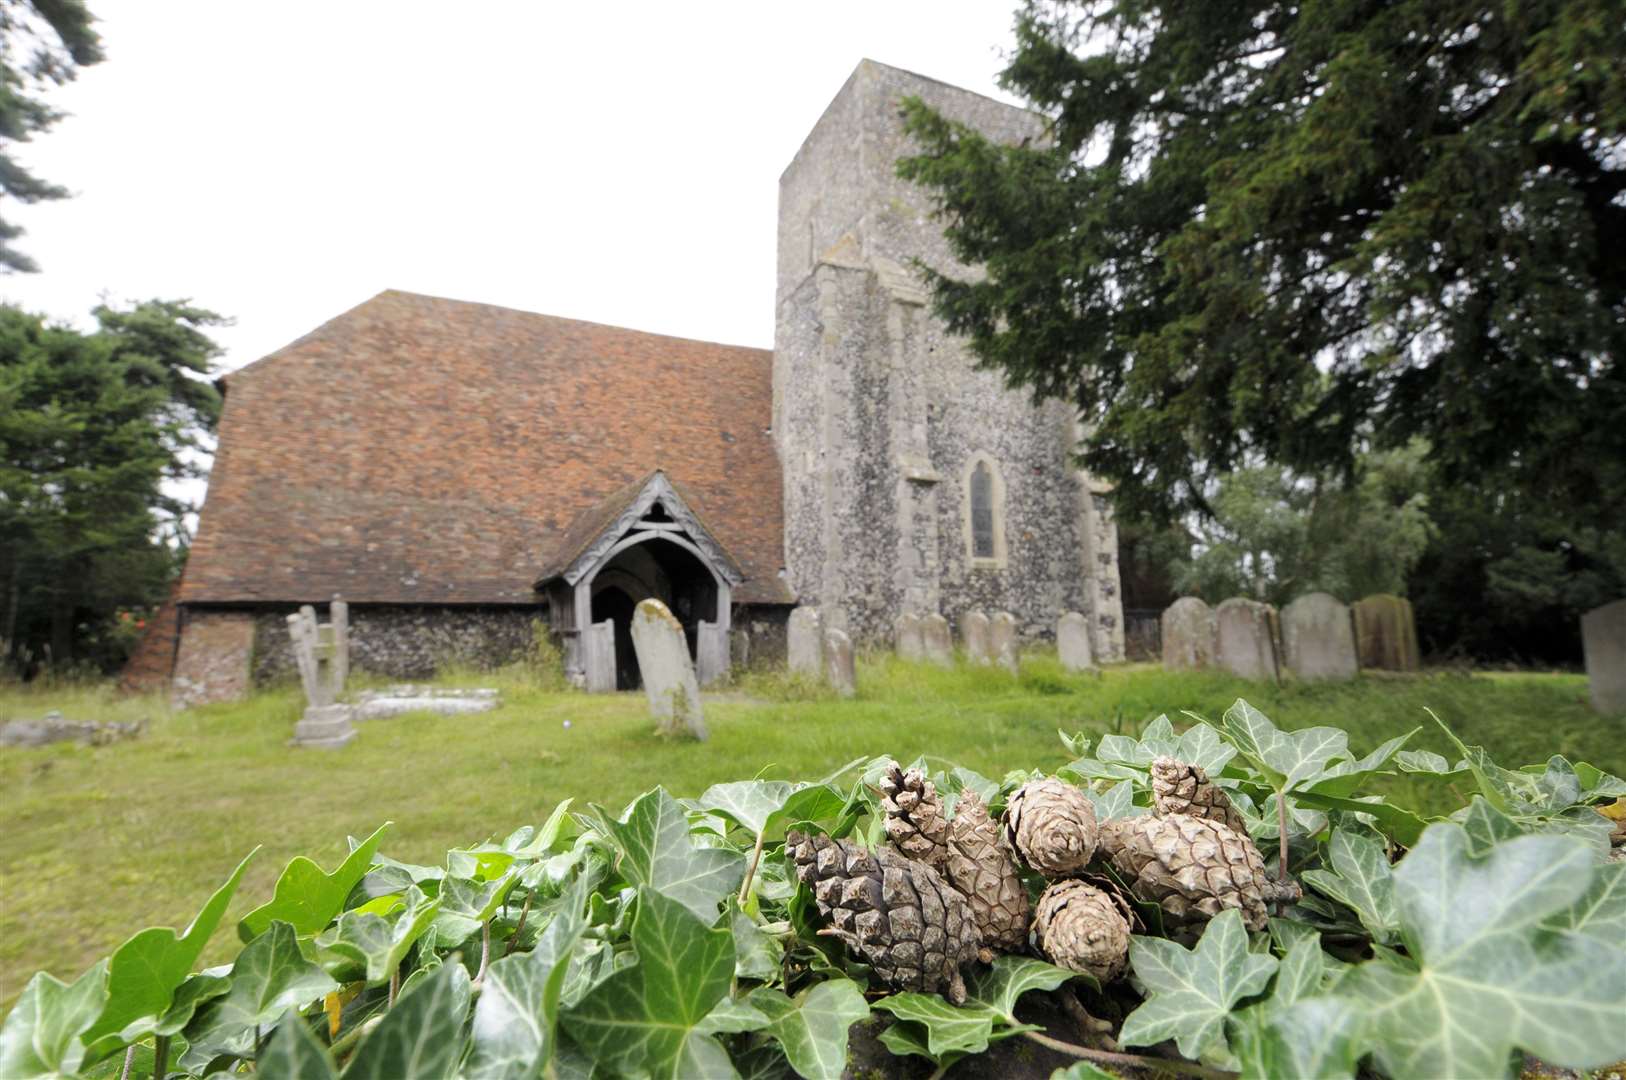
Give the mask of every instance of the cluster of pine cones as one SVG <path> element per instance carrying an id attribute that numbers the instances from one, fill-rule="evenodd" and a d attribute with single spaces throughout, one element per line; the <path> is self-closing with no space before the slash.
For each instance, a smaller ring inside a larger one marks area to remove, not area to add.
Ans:
<path id="1" fill-rule="evenodd" d="M 1125 970 L 1130 933 L 1128 905 L 1081 877 L 1097 856 L 1112 866 L 1138 899 L 1160 906 L 1165 930 L 1173 937 L 1193 939 L 1208 920 L 1227 908 L 1238 908 L 1250 929 L 1264 929 L 1270 902 L 1297 898 L 1296 885 L 1272 880 L 1234 805 L 1198 766 L 1160 756 L 1151 767 L 1155 814 L 1111 820 L 1098 827 L 1093 805 L 1082 790 L 1054 778 L 1035 779 L 1014 792 L 999 823 L 973 790 L 962 791 L 951 820 L 933 784 L 920 770 L 891 767 L 880 782 L 889 848 L 869 852 L 853 842 L 793 831 L 787 838 L 786 855 L 832 925 L 820 932 L 835 936 L 872 966 L 878 978 L 898 989 L 941 993 L 957 1005 L 966 999 L 961 966 L 1028 948 L 1055 964 L 1110 982 Z M 1050 881 L 1036 905 L 1031 904 L 1022 871 L 1035 873 Z"/>

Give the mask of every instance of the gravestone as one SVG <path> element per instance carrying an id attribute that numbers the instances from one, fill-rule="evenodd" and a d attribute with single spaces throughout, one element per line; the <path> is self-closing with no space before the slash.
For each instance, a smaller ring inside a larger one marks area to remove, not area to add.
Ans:
<path id="1" fill-rule="evenodd" d="M 1278 681 L 1278 661 L 1271 606 L 1258 601 L 1237 597 L 1222 602 L 1215 610 L 1215 661 L 1218 667 L 1241 678 L 1259 681 Z"/>
<path id="2" fill-rule="evenodd" d="M 1019 673 L 1019 658 L 1018 625 L 1015 616 L 1009 612 L 1001 611 L 995 613 L 990 622 L 989 651 L 991 660 L 1014 675 Z"/>
<path id="3" fill-rule="evenodd" d="M 1285 666 L 1297 677 L 1307 681 L 1352 679 L 1359 672 L 1352 619 L 1349 607 L 1325 592 L 1313 592 L 1297 598 L 1282 609 L 1280 619 Z"/>
<path id="4" fill-rule="evenodd" d="M 824 651 L 827 667 L 827 679 L 839 696 L 852 697 L 856 691 L 855 661 L 852 642 L 845 632 L 839 629 L 831 629 L 825 633 Z"/>
<path id="5" fill-rule="evenodd" d="M 1592 610 L 1581 617 L 1583 645 L 1593 707 L 1604 714 L 1626 713 L 1626 598 Z"/>
<path id="6" fill-rule="evenodd" d="M 631 622 L 631 634 L 652 717 L 656 720 L 658 733 L 665 735 L 692 735 L 701 741 L 707 738 L 697 678 L 682 626 L 662 601 L 652 598 L 641 601 L 635 609 Z"/>
<path id="7" fill-rule="evenodd" d="M 789 618 L 787 630 L 787 657 L 789 671 L 794 674 L 804 674 L 817 679 L 824 676 L 824 663 L 823 648 L 824 638 L 821 614 L 817 607 L 803 606 L 793 610 Z"/>
<path id="8" fill-rule="evenodd" d="M 911 661 L 918 661 L 924 658 L 924 642 L 920 617 L 912 613 L 904 613 L 894 620 L 895 642 L 895 651 L 899 658 Z"/>
<path id="9" fill-rule="evenodd" d="M 1199 670 L 1212 667 L 1215 661 L 1216 629 L 1214 613 L 1204 601 L 1195 597 L 1184 597 L 1175 601 L 1161 616 L 1162 663 L 1165 670 Z"/>
<path id="10" fill-rule="evenodd" d="M 993 662 L 990 651 L 991 637 L 991 628 L 988 616 L 982 612 L 973 610 L 962 616 L 961 624 L 962 646 L 969 661 L 976 664 L 987 664 Z"/>
<path id="11" fill-rule="evenodd" d="M 1066 671 L 1090 671 L 1094 667 L 1089 635 L 1088 620 L 1079 612 L 1066 612 L 1058 619 L 1056 635 L 1058 658 Z"/>
<path id="12" fill-rule="evenodd" d="M 949 624 L 945 617 L 937 613 L 932 613 L 923 617 L 920 622 L 924 659 L 943 667 L 951 667 L 953 663 L 952 639 Z"/>
<path id="13" fill-rule="evenodd" d="M 1409 600 L 1393 595 L 1379 594 L 1359 600 L 1353 607 L 1358 660 L 1362 668 L 1407 672 L 1418 671 L 1420 662 L 1414 614 Z"/>
<path id="14" fill-rule="evenodd" d="M 307 604 L 286 618 L 294 655 L 308 704 L 295 728 L 292 745 L 336 750 L 355 739 L 352 706 L 339 703 L 348 676 L 349 650 L 347 604 L 336 595 L 330 605 L 330 622 L 319 625 L 314 607 Z"/>

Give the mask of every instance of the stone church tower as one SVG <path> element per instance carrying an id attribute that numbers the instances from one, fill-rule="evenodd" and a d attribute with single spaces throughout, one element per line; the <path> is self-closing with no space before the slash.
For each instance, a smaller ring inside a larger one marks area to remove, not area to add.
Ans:
<path id="1" fill-rule="evenodd" d="M 773 359 L 773 432 L 783 470 L 786 575 L 801 603 L 820 605 L 829 624 L 871 643 L 888 640 L 895 615 L 938 612 L 954 623 L 969 609 L 1010 610 L 1029 638 L 1053 632 L 1058 614 L 1075 609 L 1090 618 L 1094 656 L 1105 662 L 1124 657 L 1116 532 L 1105 488 L 1074 468 L 1070 456 L 1080 433 L 1074 415 L 1063 402 L 1034 406 L 1024 392 L 1007 390 L 999 373 L 975 370 L 969 349 L 934 317 L 909 260 L 917 256 L 938 269 L 966 272 L 953 258 L 924 191 L 895 177 L 895 161 L 915 150 L 902 129 L 898 103 L 910 95 L 998 140 L 1014 142 L 1040 134 L 1040 118 L 1027 111 L 866 59 L 838 93 L 780 179 L 776 329 Z"/>

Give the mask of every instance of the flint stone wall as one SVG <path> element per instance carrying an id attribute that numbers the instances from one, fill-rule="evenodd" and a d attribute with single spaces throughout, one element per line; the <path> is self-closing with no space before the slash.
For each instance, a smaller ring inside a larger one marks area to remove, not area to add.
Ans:
<path id="1" fill-rule="evenodd" d="M 533 646 L 533 620 L 546 620 L 546 608 L 407 607 L 350 605 L 350 668 L 399 679 L 426 679 L 448 664 L 491 669 L 525 658 Z M 262 685 L 298 677 L 285 617 L 297 609 L 292 605 L 254 612 L 254 684 Z M 327 621 L 326 604 L 317 606 L 319 621 Z"/>
<path id="2" fill-rule="evenodd" d="M 894 161 L 914 149 L 897 120 L 897 100 L 912 94 L 1003 143 L 1038 135 L 1041 117 L 867 60 L 837 95 L 781 179 L 778 293 L 774 361 L 775 438 L 784 472 L 784 521 L 788 583 L 796 596 L 826 612 L 826 629 L 844 629 L 860 646 L 890 644 L 895 616 L 904 611 L 939 611 L 956 624 L 973 608 L 1016 612 L 1025 639 L 1049 638 L 1060 613 L 1075 609 L 1088 615 L 1097 659 L 1115 661 L 1123 655 L 1116 535 L 1107 497 L 1074 469 L 1070 456 L 1079 436 L 1063 402 L 1034 407 L 1025 393 L 1006 389 L 998 373 L 976 370 L 966 345 L 930 314 L 922 284 L 907 265 L 915 256 L 938 268 L 964 271 L 955 264 L 923 190 L 895 178 Z M 966 479 L 979 454 L 996 462 L 1003 485 L 1004 563 L 974 564 L 967 546 Z"/>
<path id="3" fill-rule="evenodd" d="M 1626 713 L 1626 598 L 1591 610 L 1582 617 L 1582 636 L 1592 704 L 1600 713 Z"/>

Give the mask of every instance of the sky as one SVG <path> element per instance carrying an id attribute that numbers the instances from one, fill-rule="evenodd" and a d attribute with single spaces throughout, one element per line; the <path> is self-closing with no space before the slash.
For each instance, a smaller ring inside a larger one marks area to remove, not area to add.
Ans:
<path id="1" fill-rule="evenodd" d="M 807 133 L 859 61 L 867 57 L 1006 100 L 994 84 L 1010 39 L 1015 0 L 855 0 L 653 3 L 366 0 L 91 0 L 108 57 L 49 98 L 72 115 L 17 153 L 41 178 L 69 187 L 74 198 L 7 211 L 28 233 L 15 242 L 43 271 L 0 278 L 0 300 L 86 326 L 97 302 L 184 297 L 236 320 L 213 335 L 226 349 L 221 371 L 248 364 L 388 287 L 720 342 L 772 346 L 777 181 Z"/>

